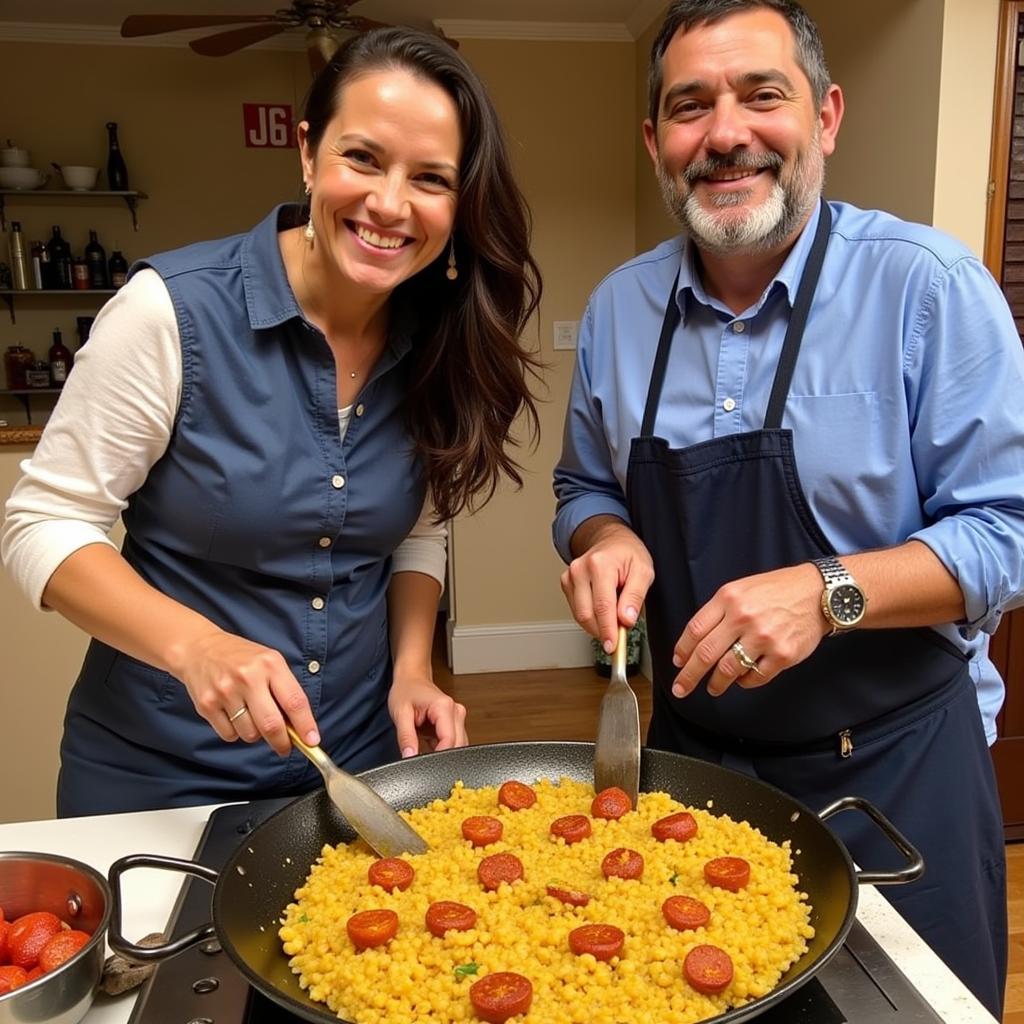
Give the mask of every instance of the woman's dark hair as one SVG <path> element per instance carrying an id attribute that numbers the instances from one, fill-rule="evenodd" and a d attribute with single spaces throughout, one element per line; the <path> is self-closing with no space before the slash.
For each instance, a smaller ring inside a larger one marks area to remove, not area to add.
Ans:
<path id="1" fill-rule="evenodd" d="M 665 51 L 678 31 L 686 32 L 699 25 L 714 24 L 731 15 L 763 7 L 775 11 L 787 21 L 794 35 L 796 61 L 810 82 L 816 107 L 820 109 L 831 83 L 821 38 L 815 22 L 801 6 L 791 0 L 674 0 L 667 11 L 661 27 L 652 45 L 648 74 L 649 118 L 656 125 L 663 81 L 662 61 Z"/>
<path id="2" fill-rule="evenodd" d="M 315 154 L 326 127 L 336 112 L 346 83 L 377 71 L 402 70 L 440 86 L 453 100 L 459 115 L 462 146 L 454 237 L 458 279 L 446 279 L 447 251 L 395 290 L 391 300 L 414 311 L 416 326 L 406 411 L 410 430 L 422 459 L 439 520 L 449 519 L 465 508 L 475 509 L 492 498 L 502 474 L 521 486 L 520 467 L 508 450 L 519 442 L 509 435 L 514 422 L 522 412 L 532 441 L 539 435 L 539 420 L 527 377 L 539 378 L 540 362 L 520 345 L 519 338 L 539 302 L 542 288 L 539 270 L 529 251 L 531 221 L 527 204 L 513 178 L 507 146 L 495 110 L 475 72 L 449 43 L 428 33 L 404 28 L 379 28 L 346 40 L 314 82 L 305 107 L 309 145 Z"/>

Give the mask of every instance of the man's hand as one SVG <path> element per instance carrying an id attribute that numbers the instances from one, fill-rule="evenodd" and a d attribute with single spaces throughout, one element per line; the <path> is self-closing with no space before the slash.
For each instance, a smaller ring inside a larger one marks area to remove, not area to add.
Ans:
<path id="1" fill-rule="evenodd" d="M 650 554 L 637 535 L 620 519 L 610 516 L 595 516 L 581 524 L 572 537 L 572 550 L 581 552 L 561 575 L 561 586 L 575 619 L 586 631 L 600 640 L 606 652 L 611 653 L 616 646 L 619 624 L 633 627 L 655 574 Z"/>
<path id="2" fill-rule="evenodd" d="M 816 567 L 808 563 L 739 579 L 723 585 L 687 624 L 674 649 L 673 664 L 680 670 L 673 683 L 673 696 L 687 696 L 708 672 L 713 669 L 707 685 L 708 694 L 719 696 L 734 682 L 747 689 L 767 684 L 784 670 L 806 659 L 816 648 L 829 629 L 821 610 L 822 579 Z M 732 648 L 738 641 L 742 653 L 757 665 L 748 669 Z"/>

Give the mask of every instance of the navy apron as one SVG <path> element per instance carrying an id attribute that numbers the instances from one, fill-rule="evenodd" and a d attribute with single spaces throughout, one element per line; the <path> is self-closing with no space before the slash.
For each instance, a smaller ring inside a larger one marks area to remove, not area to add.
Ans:
<path id="1" fill-rule="evenodd" d="M 754 774 L 817 809 L 846 794 L 865 797 L 882 809 L 925 855 L 926 875 L 920 882 L 886 889 L 888 898 L 997 1018 L 1001 1015 L 1007 956 L 1005 857 L 999 801 L 974 687 L 964 654 L 932 629 L 857 630 L 825 639 L 811 656 L 760 688 L 744 689 L 735 683 L 722 697 L 709 697 L 703 684 L 682 700 L 671 695 L 673 647 L 689 620 L 725 582 L 837 553 L 815 519 L 799 483 L 791 430 L 781 428 L 786 399 L 829 238 L 832 212 L 824 200 L 814 242 L 795 298 L 762 429 L 724 436 L 676 450 L 653 431 L 672 340 L 680 320 L 676 281 L 669 296 L 639 437 L 631 439 L 626 491 L 632 525 L 652 555 L 657 574 L 645 604 L 654 671 L 653 713 L 647 745 L 721 763 Z M 864 815 L 843 815 L 829 822 L 860 865 L 873 870 L 899 867 L 900 856 Z"/>

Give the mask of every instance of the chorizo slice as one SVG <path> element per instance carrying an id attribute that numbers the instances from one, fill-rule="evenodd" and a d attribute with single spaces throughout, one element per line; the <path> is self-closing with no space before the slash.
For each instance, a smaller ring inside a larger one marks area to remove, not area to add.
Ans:
<path id="1" fill-rule="evenodd" d="M 601 865 L 602 872 L 606 878 L 618 877 L 627 880 L 635 880 L 641 878 L 644 868 L 644 859 L 639 852 L 626 848 L 618 848 L 608 853 L 604 858 Z"/>
<path id="2" fill-rule="evenodd" d="M 625 936 L 623 931 L 616 926 L 604 924 L 587 924 L 572 930 L 568 937 L 570 949 L 576 955 L 590 954 L 598 960 L 608 961 L 619 954 L 623 948 Z"/>
<path id="3" fill-rule="evenodd" d="M 631 799 L 627 793 L 619 787 L 608 787 L 597 794 L 592 802 L 591 815 L 595 818 L 611 820 L 617 820 L 633 809 Z"/>
<path id="4" fill-rule="evenodd" d="M 702 944 L 691 949 L 684 961 L 684 975 L 690 986 L 700 993 L 708 995 L 720 993 L 733 981 L 733 965 L 730 955 L 719 947 L 709 944 Z"/>
<path id="5" fill-rule="evenodd" d="M 536 792 L 527 784 L 513 780 L 503 783 L 498 792 L 498 803 L 513 811 L 526 809 L 534 805 L 537 800 Z"/>
<path id="6" fill-rule="evenodd" d="M 711 885 L 731 891 L 737 892 L 748 884 L 750 877 L 750 867 L 749 862 L 742 858 L 729 856 L 716 858 L 707 862 L 704 867 L 704 878 Z"/>
<path id="7" fill-rule="evenodd" d="M 592 835 L 592 828 L 588 816 L 576 814 L 561 817 L 551 822 L 550 831 L 552 835 L 558 838 L 562 838 L 568 846 Z"/>
<path id="8" fill-rule="evenodd" d="M 481 847 L 493 844 L 501 839 L 503 832 L 503 823 L 496 818 L 488 816 L 472 816 L 463 820 L 461 828 L 463 837 L 472 843 L 474 847 Z"/>
<path id="9" fill-rule="evenodd" d="M 529 979 L 522 975 L 514 972 L 497 972 L 487 975 L 474 983 L 470 988 L 470 999 L 477 1017 L 489 1024 L 504 1024 L 510 1017 L 527 1013 L 532 1001 L 533 987 Z"/>
<path id="10" fill-rule="evenodd" d="M 511 883 L 524 878 L 524 870 L 522 862 L 514 854 L 506 853 L 500 853 L 483 858 L 479 863 L 477 872 L 479 880 L 485 889 L 492 891 L 497 889 L 502 882 Z"/>
<path id="11" fill-rule="evenodd" d="M 477 912 L 468 906 L 454 901 L 440 901 L 430 904 L 425 915 L 425 924 L 428 930 L 436 937 L 441 938 L 448 931 L 463 931 L 471 929 L 475 925 L 477 918 Z"/>
<path id="12" fill-rule="evenodd" d="M 660 842 L 671 840 L 679 842 L 685 842 L 697 835 L 698 827 L 696 821 L 690 812 L 678 812 L 655 821 L 651 827 L 652 835 Z"/>
<path id="13" fill-rule="evenodd" d="M 415 876 L 415 870 L 408 862 L 400 858 L 383 858 L 373 862 L 368 869 L 368 880 L 370 884 L 379 886 L 389 893 L 397 889 L 403 891 L 409 888 Z"/>
<path id="14" fill-rule="evenodd" d="M 386 944 L 398 933 L 399 919 L 397 913 L 389 909 L 373 909 L 356 913 L 346 922 L 346 929 L 349 937 L 358 951 Z"/>
<path id="15" fill-rule="evenodd" d="M 710 910 L 704 903 L 692 897 L 683 895 L 675 895 L 666 899 L 662 906 L 662 912 L 669 926 L 681 931 L 697 929 L 707 924 L 710 919 Z"/>

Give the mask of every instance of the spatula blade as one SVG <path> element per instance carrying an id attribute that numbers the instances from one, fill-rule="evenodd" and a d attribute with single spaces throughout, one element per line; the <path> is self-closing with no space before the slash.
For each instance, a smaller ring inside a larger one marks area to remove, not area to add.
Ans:
<path id="1" fill-rule="evenodd" d="M 612 678 L 607 691 L 601 702 L 594 755 L 594 785 L 597 792 L 613 786 L 620 788 L 628 794 L 635 810 L 638 801 L 640 765 L 640 738 L 639 711 L 636 697 L 626 680 L 626 629 L 620 626 L 617 646 L 613 656 Z"/>
<path id="2" fill-rule="evenodd" d="M 427 852 L 428 846 L 424 839 L 378 794 L 364 782 L 337 768 L 327 781 L 327 792 L 333 803 L 360 837 L 381 857 L 393 857 L 404 853 L 419 854 Z"/>

